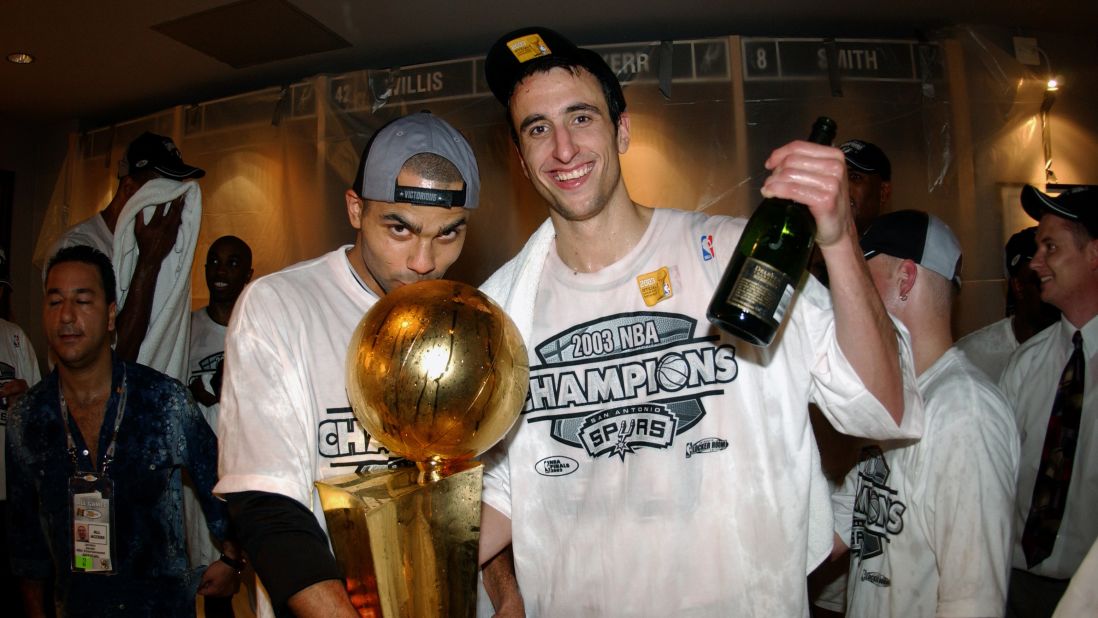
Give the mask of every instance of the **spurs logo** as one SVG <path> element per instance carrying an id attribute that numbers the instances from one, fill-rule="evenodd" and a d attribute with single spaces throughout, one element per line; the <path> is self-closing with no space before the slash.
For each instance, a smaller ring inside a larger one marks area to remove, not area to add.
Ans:
<path id="1" fill-rule="evenodd" d="M 704 398 L 717 395 L 739 375 L 735 346 L 721 342 L 718 335 L 695 336 L 696 320 L 678 314 L 654 312 L 621 313 L 575 326 L 546 340 L 534 350 L 541 363 L 531 368 L 530 386 L 522 415 L 528 423 L 549 422 L 551 436 L 559 442 L 586 450 L 592 458 L 607 455 L 624 459 L 627 454 L 635 454 L 638 448 L 669 448 L 675 436 L 695 426 L 705 414 Z"/>
<path id="2" fill-rule="evenodd" d="M 579 433 L 583 446 L 592 457 L 599 457 L 603 455 L 617 456 L 623 460 L 627 454 L 634 454 L 637 447 L 666 448 L 672 444 L 678 422 L 677 417 L 661 405 L 642 404 L 603 411 L 587 418 Z"/>
<path id="3" fill-rule="evenodd" d="M 903 517 L 907 507 L 898 497 L 898 492 L 888 485 L 890 470 L 879 447 L 872 446 L 864 448 L 858 468 L 858 482 L 853 517 L 850 546 L 852 551 L 860 560 L 864 561 L 882 554 L 886 551 L 889 537 L 902 533 L 904 526 Z"/>

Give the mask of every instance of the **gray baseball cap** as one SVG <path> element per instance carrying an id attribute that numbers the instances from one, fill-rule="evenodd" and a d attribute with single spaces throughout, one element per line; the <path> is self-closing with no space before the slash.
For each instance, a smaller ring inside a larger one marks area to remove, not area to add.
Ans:
<path id="1" fill-rule="evenodd" d="M 431 206 L 477 208 L 479 201 L 480 183 L 478 166 L 472 149 L 461 133 L 439 117 L 425 111 L 404 116 L 387 124 L 379 130 L 372 140 L 355 188 L 364 199 L 393 203 L 400 202 Z M 410 157 L 423 153 L 432 153 L 447 159 L 458 169 L 464 181 L 464 187 L 458 191 L 398 186 L 397 178 L 401 169 Z"/>
<path id="2" fill-rule="evenodd" d="M 959 241 L 947 225 L 937 217 L 919 210 L 902 210 L 880 216 L 870 224 L 860 241 L 864 256 L 867 260 L 879 254 L 884 254 L 903 259 L 909 259 L 960 286 L 960 270 L 962 254 Z"/>

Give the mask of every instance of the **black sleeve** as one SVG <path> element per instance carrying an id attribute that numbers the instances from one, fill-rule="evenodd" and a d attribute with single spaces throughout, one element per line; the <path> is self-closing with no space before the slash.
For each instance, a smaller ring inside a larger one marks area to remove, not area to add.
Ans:
<path id="1" fill-rule="evenodd" d="M 343 576 L 329 547 L 328 539 L 312 513 L 296 500 L 283 495 L 254 491 L 225 494 L 234 535 L 247 554 L 270 597 L 277 616 L 291 616 L 286 601 L 297 592 L 315 583 L 333 579 L 342 580 Z"/>

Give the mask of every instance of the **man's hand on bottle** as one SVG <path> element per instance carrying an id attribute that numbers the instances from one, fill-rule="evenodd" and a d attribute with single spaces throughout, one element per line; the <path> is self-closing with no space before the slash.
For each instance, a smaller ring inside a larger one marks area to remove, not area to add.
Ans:
<path id="1" fill-rule="evenodd" d="M 835 244 L 849 235 L 856 236 L 850 203 L 844 154 L 836 148 L 815 144 L 805 141 L 794 141 L 775 150 L 764 164 L 771 173 L 763 185 L 762 194 L 766 197 L 776 197 L 794 200 L 808 207 L 816 221 L 817 229 L 816 243 L 822 248 Z"/>

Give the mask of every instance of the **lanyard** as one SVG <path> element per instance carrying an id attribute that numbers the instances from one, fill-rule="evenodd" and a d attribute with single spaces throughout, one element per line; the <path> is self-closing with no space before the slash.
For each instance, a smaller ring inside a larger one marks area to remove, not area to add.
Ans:
<path id="1" fill-rule="evenodd" d="M 111 440 L 106 451 L 101 455 L 102 463 L 100 474 L 108 477 L 108 468 L 113 459 L 116 447 L 118 431 L 124 415 L 127 395 L 125 366 L 123 372 L 116 410 L 116 416 Z M 69 424 L 69 413 L 63 390 L 59 383 L 59 393 L 61 414 L 66 434 L 67 445 L 75 474 L 79 469 L 77 462 L 76 447 Z M 95 462 L 92 462 L 94 468 Z"/>

